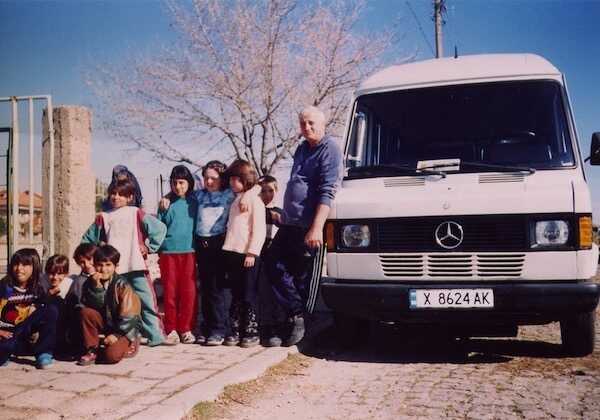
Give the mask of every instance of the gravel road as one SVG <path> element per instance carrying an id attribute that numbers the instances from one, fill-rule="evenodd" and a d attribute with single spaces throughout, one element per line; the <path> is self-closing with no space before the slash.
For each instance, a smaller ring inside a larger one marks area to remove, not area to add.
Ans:
<path id="1" fill-rule="evenodd" d="M 249 390 L 243 401 L 224 401 L 215 418 L 240 419 L 400 419 L 404 418 L 531 419 L 537 418 L 600 419 L 600 343 L 593 355 L 583 358 L 566 358 L 561 356 L 559 325 L 555 323 L 550 325 L 521 327 L 517 338 L 473 339 L 460 343 L 438 338 L 442 331 L 399 330 L 387 325 L 372 326 L 371 333 L 353 348 L 341 345 L 334 338 L 335 333 L 331 327 L 319 336 L 313 351 L 303 355 L 300 369 L 289 375 L 283 375 L 254 391 Z"/>

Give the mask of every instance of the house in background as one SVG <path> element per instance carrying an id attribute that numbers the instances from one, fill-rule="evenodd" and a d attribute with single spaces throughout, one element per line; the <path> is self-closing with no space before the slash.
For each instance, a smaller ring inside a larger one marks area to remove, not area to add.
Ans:
<path id="1" fill-rule="evenodd" d="M 30 191 L 26 190 L 19 194 L 19 201 L 18 230 L 20 238 L 26 239 L 28 237 L 30 217 Z M 33 192 L 33 232 L 35 240 L 41 240 L 42 228 L 43 224 L 42 219 L 42 213 L 43 199 L 41 194 Z M 7 210 L 8 197 L 7 190 L 3 188 L 0 192 L 0 242 L 6 242 L 7 222 L 8 208 Z"/>

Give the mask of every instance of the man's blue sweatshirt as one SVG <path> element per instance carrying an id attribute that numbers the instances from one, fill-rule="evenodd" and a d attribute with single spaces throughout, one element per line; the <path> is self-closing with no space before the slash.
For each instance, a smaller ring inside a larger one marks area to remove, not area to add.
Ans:
<path id="1" fill-rule="evenodd" d="M 315 146 L 311 147 L 309 142 L 305 141 L 298 146 L 293 158 L 293 165 L 284 196 L 283 223 L 287 225 L 292 225 L 309 228 L 313 221 L 318 204 L 324 204 L 330 206 L 340 185 L 343 171 L 342 160 L 342 154 L 334 139 L 327 135 Z"/>

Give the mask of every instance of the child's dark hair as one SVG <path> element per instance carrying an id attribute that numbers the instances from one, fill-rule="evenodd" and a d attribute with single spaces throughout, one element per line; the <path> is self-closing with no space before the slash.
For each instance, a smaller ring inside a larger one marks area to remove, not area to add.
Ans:
<path id="1" fill-rule="evenodd" d="M 118 194 L 124 197 L 133 197 L 135 193 L 135 187 L 133 183 L 126 179 L 122 179 L 124 180 L 119 180 L 109 187 L 108 191 L 108 195 L 114 194 Z"/>
<path id="2" fill-rule="evenodd" d="M 247 191 L 253 187 L 257 184 L 258 178 L 256 171 L 251 163 L 245 160 L 237 159 L 231 164 L 227 170 L 226 175 L 227 179 L 234 176 L 239 178 L 244 188 L 244 191 Z"/>
<path id="3" fill-rule="evenodd" d="M 37 291 L 39 288 L 39 280 L 41 272 L 41 262 L 37 250 L 30 248 L 24 248 L 16 251 L 12 256 L 9 263 L 8 272 L 9 283 L 13 286 L 17 285 L 14 269 L 18 264 L 26 265 L 30 265 L 33 267 L 32 274 L 28 282 L 27 287 L 27 291 Z"/>
<path id="4" fill-rule="evenodd" d="M 94 244 L 90 243 L 83 243 L 78 245 L 74 251 L 73 258 L 77 264 L 83 258 L 93 260 L 93 255 L 98 247 Z"/>
<path id="5" fill-rule="evenodd" d="M 94 253 L 93 257 L 94 265 L 102 262 L 111 262 L 115 265 L 118 265 L 120 258 L 120 254 L 117 249 L 110 245 L 105 245 L 98 247 Z"/>
<path id="6" fill-rule="evenodd" d="M 50 257 L 46 263 L 45 268 L 45 274 L 69 274 L 69 258 L 61 254 L 57 254 Z"/>
<path id="7" fill-rule="evenodd" d="M 195 182 L 193 175 L 187 167 L 183 165 L 176 165 L 172 170 L 170 176 L 170 181 L 171 185 L 177 180 L 184 180 L 188 182 L 188 189 L 186 193 L 186 197 L 188 197 L 193 193 Z M 169 200 L 173 201 L 177 197 L 172 190 L 168 195 Z"/>
<path id="8" fill-rule="evenodd" d="M 225 174 L 228 167 L 222 162 L 217 160 L 211 160 L 207 164 L 203 166 L 201 173 L 204 178 L 207 170 L 211 169 L 216 171 L 219 175 L 221 179 L 221 191 L 227 188 L 227 182 Z"/>
<path id="9" fill-rule="evenodd" d="M 276 178 L 270 175 L 265 175 L 261 177 L 260 177 L 258 181 L 260 185 L 272 183 L 275 184 L 276 188 L 278 186 L 278 182 Z"/>

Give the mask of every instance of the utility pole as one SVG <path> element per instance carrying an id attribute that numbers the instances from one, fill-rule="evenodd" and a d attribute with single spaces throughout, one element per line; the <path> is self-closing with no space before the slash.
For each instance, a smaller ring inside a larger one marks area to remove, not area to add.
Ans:
<path id="1" fill-rule="evenodd" d="M 442 27 L 443 23 L 442 14 L 445 9 L 444 0 L 434 0 L 434 14 L 435 30 L 436 52 L 436 58 L 440 58 L 443 56 L 442 35 Z"/>

